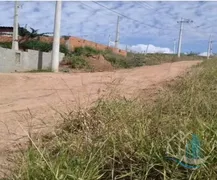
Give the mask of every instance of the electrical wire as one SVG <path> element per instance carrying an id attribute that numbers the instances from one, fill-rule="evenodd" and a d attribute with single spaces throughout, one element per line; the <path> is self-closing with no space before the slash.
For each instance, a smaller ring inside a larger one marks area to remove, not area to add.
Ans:
<path id="1" fill-rule="evenodd" d="M 153 25 L 147 24 L 143 22 L 137 20 L 121 13 L 114 10 L 106 6 L 95 1 L 91 1 L 94 3 L 108 10 L 109 11 L 110 11 L 122 17 L 130 20 L 143 25 L 154 28 L 161 30 L 170 30 L 169 28 L 165 29 L 166 28 L 161 28 Z M 149 7 L 155 11 L 155 13 L 159 13 L 159 10 L 155 9 L 154 8 L 154 7 L 150 5 L 145 3 L 147 5 L 148 7 L 147 7 L 146 7 L 141 3 L 139 1 L 139 4 L 143 7 L 147 9 L 150 9 L 148 8 Z M 198 27 L 192 27 L 191 30 L 189 31 L 194 31 L 195 33 L 195 31 L 198 33 L 208 34 L 208 32 L 198 32 L 198 30 L 195 30 L 198 29 Z M 87 4 L 80 2 L 81 3 L 90 8 L 93 9 L 92 7 L 87 5 Z M 174 16 L 170 14 L 169 13 L 170 17 L 174 18 Z M 193 28 L 197 28 L 195 29 L 192 29 Z M 149 14 L 151 13 L 146 13 Z"/>
<path id="2" fill-rule="evenodd" d="M 110 8 L 108 8 L 108 7 L 101 4 L 97 2 L 93 1 L 92 2 L 96 4 L 97 4 L 102 7 L 120 16 L 133 21 L 144 25 L 150 27 L 158 29 L 165 30 L 165 28 L 156 27 L 156 26 L 148 24 L 146 24 L 142 22 L 137 20 L 125 15 L 118 12 Z"/>

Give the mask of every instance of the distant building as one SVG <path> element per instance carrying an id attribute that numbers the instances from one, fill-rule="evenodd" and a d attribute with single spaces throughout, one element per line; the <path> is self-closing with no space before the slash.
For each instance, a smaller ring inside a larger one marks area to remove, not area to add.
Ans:
<path id="1" fill-rule="evenodd" d="M 0 35 L 3 36 L 13 36 L 13 27 L 0 26 Z"/>

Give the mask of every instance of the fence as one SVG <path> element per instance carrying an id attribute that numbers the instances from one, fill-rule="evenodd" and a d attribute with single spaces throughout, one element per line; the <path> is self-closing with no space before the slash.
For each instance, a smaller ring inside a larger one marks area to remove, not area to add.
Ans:
<path id="1" fill-rule="evenodd" d="M 42 52 L 33 50 L 23 51 L 17 51 L 0 47 L 0 72 L 14 72 L 34 70 L 51 69 L 51 52 Z M 62 53 L 60 53 L 60 61 L 62 61 L 64 54 Z"/>

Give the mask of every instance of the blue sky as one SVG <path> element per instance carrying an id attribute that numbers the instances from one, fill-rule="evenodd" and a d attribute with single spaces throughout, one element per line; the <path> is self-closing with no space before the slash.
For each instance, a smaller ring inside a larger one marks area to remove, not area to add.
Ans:
<path id="1" fill-rule="evenodd" d="M 215 41 L 217 30 L 217 17 L 215 11 L 217 6 L 217 2 L 153 2 L 97 2 L 116 12 L 111 11 L 93 2 L 63 2 L 62 11 L 61 34 L 82 37 L 89 40 L 95 41 L 99 43 L 108 44 L 108 36 L 111 35 L 111 40 L 114 41 L 117 16 L 117 12 L 129 18 L 121 17 L 120 24 L 120 47 L 123 48 L 127 45 L 129 49 L 136 51 L 144 51 L 149 43 L 149 52 L 172 52 L 174 39 L 178 40 L 179 28 L 180 25 L 176 22 L 182 17 L 192 19 L 194 22 L 190 24 L 184 24 L 182 52 L 206 52 L 209 35 L 212 34 Z M 55 6 L 55 2 L 20 2 L 21 6 L 19 10 L 19 23 L 24 26 L 26 24 L 30 27 L 37 29 L 41 32 L 53 32 Z M 5 18 L 0 18 L 0 26 L 12 26 L 13 22 L 14 2 L 0 2 L 0 16 Z M 213 52 L 217 52 L 217 47 L 214 41 L 213 48 Z"/>

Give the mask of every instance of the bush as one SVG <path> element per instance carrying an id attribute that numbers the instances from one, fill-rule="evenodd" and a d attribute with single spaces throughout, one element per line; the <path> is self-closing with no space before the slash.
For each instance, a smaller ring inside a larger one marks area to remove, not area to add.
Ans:
<path id="1" fill-rule="evenodd" d="M 104 54 L 104 58 L 111 63 L 114 67 L 119 68 L 128 68 L 130 67 L 125 58 L 124 56 L 123 58 L 123 56 L 112 53 L 105 52 Z"/>
<path id="2" fill-rule="evenodd" d="M 66 55 L 70 53 L 70 52 L 66 46 L 64 45 L 60 45 L 60 52 L 65 54 Z"/>
<path id="3" fill-rule="evenodd" d="M 130 55 L 126 58 L 127 64 L 128 62 L 129 67 L 139 67 L 144 65 L 145 63 L 145 57 L 138 54 L 134 54 L 130 56 Z"/>
<path id="4" fill-rule="evenodd" d="M 88 63 L 83 56 L 76 56 L 73 54 L 68 54 L 68 55 L 64 57 L 63 63 L 67 65 L 69 65 L 72 67 L 70 68 L 81 69 L 90 69 L 90 67 Z"/>
<path id="5" fill-rule="evenodd" d="M 19 45 L 20 47 L 21 48 L 25 50 L 29 49 L 36 50 L 44 52 L 48 52 L 52 51 L 52 44 L 44 42 L 42 42 L 35 40 L 30 40 L 32 41 L 27 41 Z"/>
<path id="6" fill-rule="evenodd" d="M 87 47 L 89 46 L 85 47 L 78 47 L 74 49 L 74 54 L 77 56 L 82 56 L 80 55 L 87 56 L 87 57 L 93 55 L 97 55 L 101 53 L 101 51 L 93 48 L 91 47 Z"/>
<path id="7" fill-rule="evenodd" d="M 50 43 L 42 42 L 35 40 L 29 40 L 31 41 L 27 41 L 23 43 L 19 44 L 19 48 L 25 50 L 29 49 L 36 50 L 44 52 L 48 52 L 52 51 L 52 44 Z M 0 43 L 0 45 L 1 47 L 11 49 L 12 47 L 12 42 L 3 42 L 5 43 Z M 64 45 L 60 45 L 60 52 L 65 54 L 65 55 L 69 54 L 69 50 Z"/>
<path id="8" fill-rule="evenodd" d="M 0 46 L 3 48 L 11 49 L 12 47 L 12 42 L 3 42 L 5 43 L 0 43 Z"/>
<path id="9" fill-rule="evenodd" d="M 27 41 L 19 45 L 20 47 L 21 48 L 25 50 L 27 49 L 31 49 L 40 51 L 44 52 L 48 52 L 52 51 L 52 44 L 50 43 L 43 42 L 35 40 L 30 40 L 32 41 Z M 69 52 L 67 48 L 68 47 L 63 46 L 65 45 L 60 45 L 60 51 L 61 53 L 68 54 Z"/>

